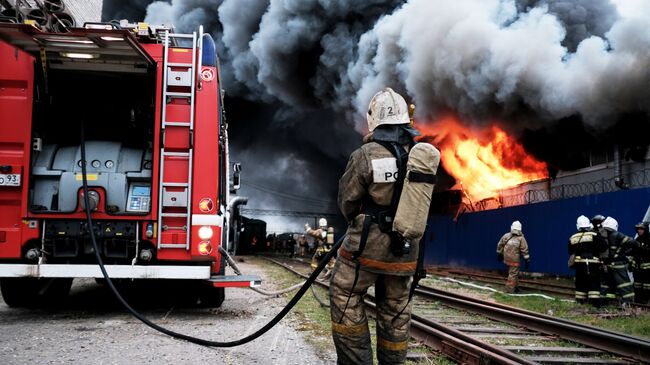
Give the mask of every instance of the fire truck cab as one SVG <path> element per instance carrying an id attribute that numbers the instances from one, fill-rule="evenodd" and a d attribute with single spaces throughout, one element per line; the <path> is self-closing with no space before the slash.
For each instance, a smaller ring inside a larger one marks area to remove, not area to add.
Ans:
<path id="1" fill-rule="evenodd" d="M 219 306 L 224 298 L 224 287 L 258 285 L 260 278 L 249 276 L 225 276 L 225 260 L 218 248 L 227 246 L 229 181 L 228 140 L 214 40 L 200 29 L 192 34 L 178 34 L 170 27 L 122 22 L 85 24 L 83 28 L 68 28 L 66 33 L 47 32 L 29 24 L 0 24 L 0 287 L 5 302 L 11 306 L 31 305 L 35 301 L 67 296 L 73 278 L 87 277 L 102 278 L 88 231 L 93 230 L 109 276 L 118 279 L 181 279 L 196 286 L 197 301 L 210 306 Z M 85 162 L 90 205 L 84 206 L 81 167 Z M 86 223 L 86 208 L 92 210 L 93 228 Z M 81 161 L 80 148 L 84 142 L 87 161 Z"/>

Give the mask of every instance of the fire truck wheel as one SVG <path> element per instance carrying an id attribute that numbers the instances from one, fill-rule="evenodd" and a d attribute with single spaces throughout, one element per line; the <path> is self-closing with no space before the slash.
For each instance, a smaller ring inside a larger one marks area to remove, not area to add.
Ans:
<path id="1" fill-rule="evenodd" d="M 225 288 L 217 288 L 206 285 L 201 285 L 199 293 L 199 299 L 201 307 L 211 307 L 215 308 L 221 306 L 225 298 Z"/>
<path id="2" fill-rule="evenodd" d="M 45 305 L 59 304 L 61 302 L 67 297 L 70 291 L 72 285 L 73 279 L 71 278 L 61 278 L 59 279 L 52 279 L 47 283 L 45 285 L 43 289 L 43 294 L 42 303 Z"/>
<path id="3" fill-rule="evenodd" d="M 43 283 L 36 278 L 2 278 L 0 281 L 0 291 L 6 304 L 11 307 L 22 307 L 37 305 L 38 295 Z"/>

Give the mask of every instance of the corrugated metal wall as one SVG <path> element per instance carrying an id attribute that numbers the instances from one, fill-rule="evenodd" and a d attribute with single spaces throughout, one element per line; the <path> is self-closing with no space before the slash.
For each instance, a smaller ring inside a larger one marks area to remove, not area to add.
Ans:
<path id="1" fill-rule="evenodd" d="M 524 234 L 529 244 L 532 260 L 531 271 L 549 273 L 574 274 L 567 266 L 567 242 L 570 235 L 574 233 L 576 220 L 579 215 L 583 214 L 589 217 L 600 214 L 617 218 L 620 232 L 633 236 L 634 232 L 634 225 L 642 219 L 650 203 L 650 187 L 588 196 L 464 214 L 455 222 L 449 216 L 435 216 L 430 219 L 428 231 L 425 236 L 426 241 L 425 260 L 426 264 L 488 269 L 501 269 L 505 267 L 496 260 L 496 245 L 501 236 L 508 231 L 512 221 L 517 220 L 522 221 Z"/>

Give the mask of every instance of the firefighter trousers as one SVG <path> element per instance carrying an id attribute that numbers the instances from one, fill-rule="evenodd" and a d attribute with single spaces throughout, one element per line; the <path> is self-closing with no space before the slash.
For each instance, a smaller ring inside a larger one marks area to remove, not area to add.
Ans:
<path id="1" fill-rule="evenodd" d="M 411 280 L 411 276 L 398 276 L 374 273 L 358 270 L 357 284 L 353 286 L 356 268 L 337 259 L 330 284 L 330 297 L 332 328 L 332 333 L 338 359 L 337 364 L 373 364 L 373 354 L 371 346 L 371 341 L 363 297 L 371 286 L 375 284 L 375 293 L 377 308 L 377 358 L 379 364 L 402 364 L 406 361 L 411 313 L 411 305 L 408 298 Z"/>
<path id="2" fill-rule="evenodd" d="M 638 269 L 634 271 L 634 275 L 635 283 L 634 281 L 635 300 L 639 303 L 647 303 L 650 299 L 650 263 L 642 263 Z"/>
<path id="3" fill-rule="evenodd" d="M 576 262 L 573 267 L 576 271 L 575 278 L 575 300 L 580 303 L 585 302 L 595 305 L 600 305 L 600 285 L 601 287 L 600 278 L 600 270 L 596 263 Z"/>
<path id="4" fill-rule="evenodd" d="M 628 264 L 624 262 L 616 262 L 608 265 L 609 282 L 610 290 L 614 292 L 617 298 L 623 302 L 629 302 L 634 301 L 634 294 L 635 296 L 633 285 L 628 272 Z"/>
<path id="5" fill-rule="evenodd" d="M 506 283 L 506 292 L 510 293 L 514 292 L 518 285 L 519 281 L 519 277 L 520 269 L 519 265 L 508 265 L 508 275 Z"/>

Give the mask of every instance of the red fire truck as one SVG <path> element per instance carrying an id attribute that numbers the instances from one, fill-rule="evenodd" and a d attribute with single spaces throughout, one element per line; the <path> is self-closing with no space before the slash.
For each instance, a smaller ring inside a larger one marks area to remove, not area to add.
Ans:
<path id="1" fill-rule="evenodd" d="M 227 245 L 229 182 L 228 141 L 214 40 L 200 29 L 192 34 L 178 34 L 168 27 L 122 21 L 118 23 L 87 23 L 81 28 L 68 28 L 66 33 L 47 32 L 29 24 L 0 24 L 0 287 L 5 302 L 11 306 L 30 305 L 39 300 L 52 300 L 68 295 L 73 278 L 102 278 L 89 233 L 93 229 L 109 276 L 118 279 L 179 279 L 196 286 L 197 302 L 212 306 L 219 306 L 224 298 L 224 287 L 257 285 L 259 278 L 249 276 L 224 276 L 224 260 L 218 247 Z M 84 204 L 80 150 L 82 142 L 85 147 L 89 205 Z M 86 209 L 92 210 L 93 226 L 86 224 Z"/>

